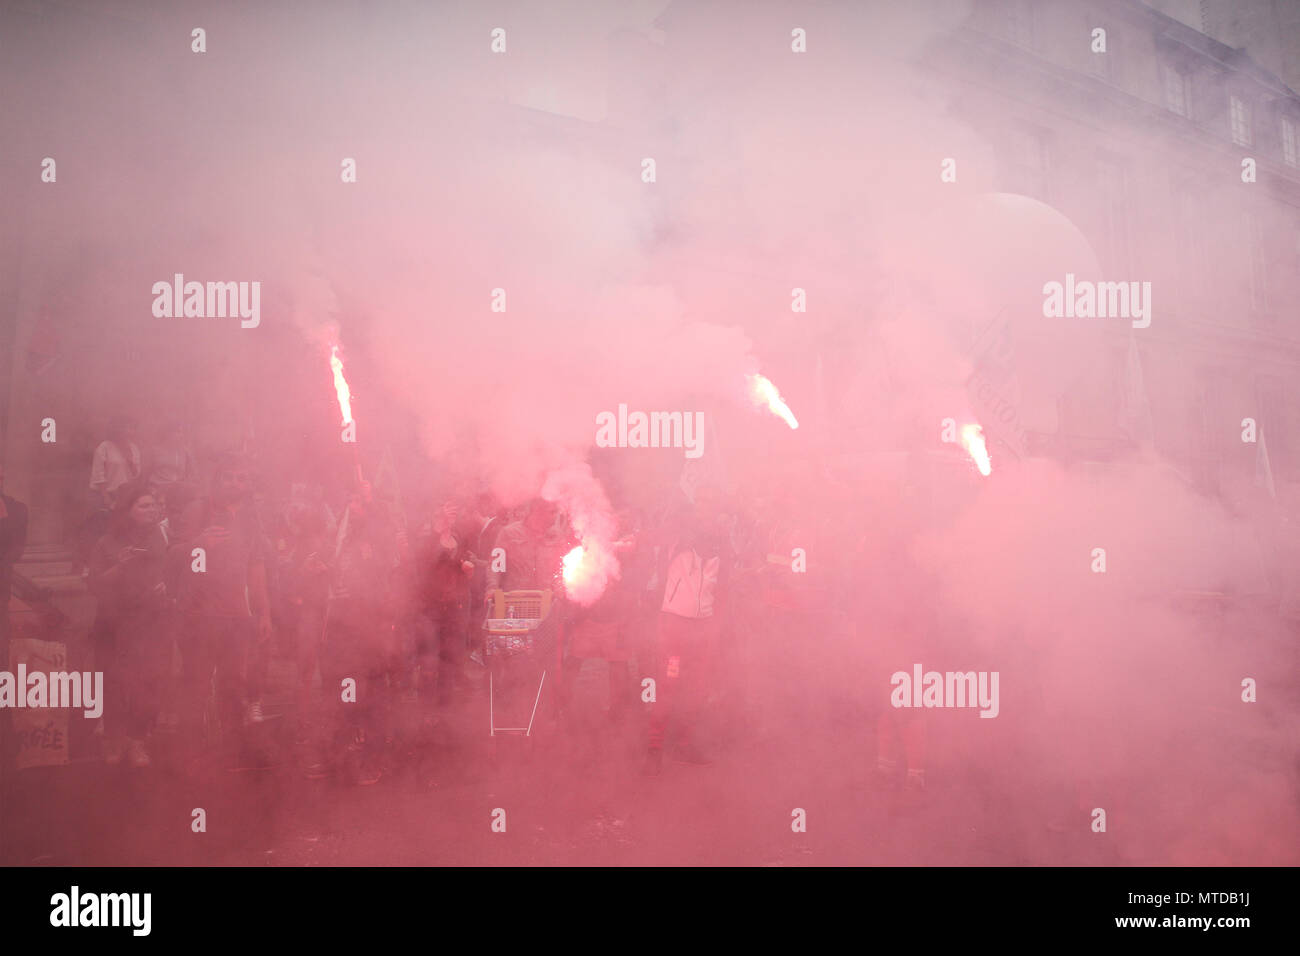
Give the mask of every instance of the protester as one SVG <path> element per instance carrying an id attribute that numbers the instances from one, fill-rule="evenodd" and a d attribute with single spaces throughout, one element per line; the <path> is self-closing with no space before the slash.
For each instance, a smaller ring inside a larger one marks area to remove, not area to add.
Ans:
<path id="1" fill-rule="evenodd" d="M 355 490 L 339 527 L 331 561 L 331 574 L 320 663 L 325 698 L 332 711 L 328 723 L 330 754 L 338 771 L 348 780 L 365 785 L 380 780 L 389 707 L 387 682 L 396 654 L 395 628 L 401 588 L 399 570 L 405 557 L 406 542 L 395 518 L 374 496 L 370 483 L 363 480 Z"/>
<path id="2" fill-rule="evenodd" d="M 803 727 L 826 722 L 825 708 L 830 698 L 829 674 L 838 663 L 826 654 L 831 602 L 835 599 L 829 587 L 823 586 L 834 553 L 825 544 L 825 530 L 819 527 L 804 498 L 787 487 L 771 501 L 758 574 L 758 601 L 762 615 L 757 643 L 761 651 L 759 671 L 768 677 L 763 687 L 754 689 L 767 718 L 761 732 L 766 736 L 789 737 Z"/>
<path id="3" fill-rule="evenodd" d="M 665 549 L 664 586 L 657 631 L 657 698 L 651 713 L 648 751 L 644 772 L 650 776 L 661 773 L 664 745 L 672 739 L 676 760 L 704 766 L 712 762 L 698 747 L 694 738 L 711 686 L 715 679 L 714 666 L 727 610 L 728 581 L 734 559 L 717 488 L 707 485 L 699 487 L 693 507 L 683 514 L 676 527 L 673 543 Z"/>
<path id="4" fill-rule="evenodd" d="M 567 611 L 562 578 L 563 556 L 577 543 L 560 520 L 560 511 L 556 504 L 539 497 L 529 502 L 522 517 L 503 528 L 495 546 L 505 568 L 494 561 L 489 567 L 486 598 L 490 604 L 496 590 L 507 592 L 505 606 L 489 608 L 488 613 L 498 617 L 525 617 L 529 615 L 509 603 L 509 592 L 522 591 L 550 592 L 549 610 L 543 621 L 529 636 L 531 651 L 526 654 L 507 653 L 488 663 L 491 674 L 493 701 L 499 696 L 503 701 L 520 698 L 532 701 L 532 707 L 520 711 L 519 724 L 532 727 L 537 720 L 544 726 L 555 719 L 558 696 L 546 681 L 554 682 L 557 659 L 557 642 L 562 634 Z"/>
<path id="5" fill-rule="evenodd" d="M 151 765 L 146 742 L 157 718 L 163 685 L 171 658 L 164 579 L 167 549 L 159 524 L 160 516 L 156 500 L 147 483 L 138 481 L 119 486 L 108 533 L 97 544 L 91 558 L 89 584 L 99 603 L 90 636 L 97 666 L 104 674 L 105 759 L 112 765 L 121 759 L 124 744 L 128 764 L 136 769 Z"/>
<path id="6" fill-rule="evenodd" d="M 209 695 L 208 687 L 215 674 L 216 708 L 221 727 L 224 760 L 236 766 L 248 761 L 265 764 L 267 755 L 248 749 L 245 728 L 263 721 L 256 655 L 266 652 L 272 632 L 267 577 L 268 546 L 251 502 L 252 480 L 249 460 L 239 455 L 225 455 L 216 467 L 210 496 L 195 500 L 185 510 L 170 557 L 178 598 L 179 638 L 189 710 L 186 721 L 192 734 L 196 733 Z"/>
<path id="7" fill-rule="evenodd" d="M 302 497 L 295 497 L 284 512 L 277 542 L 280 587 L 277 593 L 276 630 L 289 645 L 289 651 L 296 663 L 297 689 L 296 711 L 298 741 L 307 743 L 307 730 L 312 712 L 311 688 L 318 665 L 328 587 L 328 560 L 335 530 L 330 527 L 329 516 L 325 510 Z"/>
<path id="8" fill-rule="evenodd" d="M 168 487 L 166 493 L 158 492 L 157 497 L 162 517 L 160 527 L 169 546 L 176 541 L 187 509 L 200 497 L 200 490 L 197 485 L 186 483 L 175 483 Z"/>
<path id="9" fill-rule="evenodd" d="M 574 607 L 568 621 L 567 657 L 563 672 L 562 712 L 570 711 L 576 686 L 584 661 L 601 659 L 607 663 L 609 697 L 606 718 L 613 724 L 621 724 L 630 712 L 634 694 L 630 679 L 629 663 L 639 618 L 639 598 L 649 572 L 641 558 L 644 554 L 636 537 L 637 521 L 629 511 L 620 515 L 620 539 L 613 545 L 621 566 L 620 576 L 608 584 L 604 592 L 590 608 Z"/>
<path id="10" fill-rule="evenodd" d="M 502 510 L 495 496 L 489 492 L 483 492 L 476 496 L 473 511 L 469 516 L 470 526 L 466 544 L 481 561 L 490 554 L 495 541 L 503 526 Z"/>
<path id="11" fill-rule="evenodd" d="M 874 712 L 876 762 L 869 778 L 872 786 L 879 789 L 904 789 L 915 798 L 926 790 L 927 714 L 923 708 L 895 708 L 889 702 L 891 674 L 909 669 L 913 663 L 934 660 L 938 657 L 937 605 L 933 597 L 939 589 L 913 558 L 906 542 L 916 538 L 928 509 L 918 505 L 929 498 L 919 454 L 912 457 L 913 479 L 904 485 L 893 520 L 875 530 L 871 540 L 854 557 L 874 573 L 859 575 L 859 593 L 868 599 L 874 610 L 873 621 L 857 621 L 858 635 L 856 646 L 861 647 L 868 663 L 864 684 L 874 689 L 868 700 Z"/>
<path id="12" fill-rule="evenodd" d="M 135 442 L 136 424 L 132 418 L 117 417 L 110 420 L 107 426 L 107 438 L 98 445 L 93 453 L 88 490 L 88 515 L 79 530 L 74 564 L 80 566 L 83 575 L 87 573 L 91 550 L 107 529 L 117 489 L 127 482 L 137 480 L 141 475 L 141 453 Z"/>
<path id="13" fill-rule="evenodd" d="M 450 706 L 453 689 L 464 667 L 469 619 L 470 578 L 475 569 L 473 554 L 465 545 L 458 529 L 459 508 L 454 500 L 446 500 L 436 512 L 431 532 L 420 546 L 417 561 L 418 587 L 421 611 L 427 623 L 417 641 L 416 655 L 420 676 L 419 690 L 422 698 L 433 698 L 434 650 L 436 646 L 436 702 L 439 710 Z"/>
<path id="14" fill-rule="evenodd" d="M 137 427 L 133 418 L 114 418 L 109 422 L 106 439 L 97 446 L 93 456 L 89 487 L 92 498 L 92 506 L 104 511 L 112 510 L 117 489 L 127 482 L 137 480 L 141 475 L 141 453 L 135 442 Z"/>
<path id="15" fill-rule="evenodd" d="M 524 517 L 503 528 L 495 545 L 505 551 L 505 571 L 488 570 L 488 592 L 495 590 L 556 590 L 562 559 L 568 539 L 555 527 L 559 509 L 553 502 L 538 498 L 532 501 Z"/>
<path id="16" fill-rule="evenodd" d="M 498 539 L 505 525 L 505 514 L 496 496 L 489 492 L 482 492 L 477 496 L 473 513 L 469 517 L 469 526 L 466 536 L 466 544 L 473 556 L 474 570 L 470 579 L 470 606 L 472 610 L 468 624 L 468 635 L 469 659 L 482 665 L 484 660 L 483 636 L 481 627 L 489 574 Z"/>
<path id="17" fill-rule="evenodd" d="M 186 443 L 184 429 L 181 423 L 173 421 L 165 424 L 159 431 L 157 440 L 151 445 L 146 456 L 148 481 L 156 489 L 164 494 L 168 493 L 171 487 L 180 482 L 193 482 L 197 477 L 194 457 Z"/>

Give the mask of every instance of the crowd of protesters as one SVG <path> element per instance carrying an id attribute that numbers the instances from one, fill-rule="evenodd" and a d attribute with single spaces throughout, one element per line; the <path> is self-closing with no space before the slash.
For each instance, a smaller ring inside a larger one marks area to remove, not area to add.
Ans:
<path id="1" fill-rule="evenodd" d="M 809 635 L 862 625 L 835 611 L 834 590 L 852 591 L 852 569 L 874 542 L 847 514 L 804 513 L 796 491 L 734 499 L 708 483 L 688 495 L 674 485 L 654 512 L 625 507 L 617 513 L 619 574 L 589 607 L 566 600 L 560 572 L 564 555 L 578 543 L 562 508 L 539 497 L 506 511 L 487 491 L 442 497 L 412 516 L 357 475 L 344 500 L 332 503 L 318 485 L 300 482 L 275 501 L 248 456 L 224 454 L 202 475 L 179 424 L 167 424 L 142 452 L 134 423 L 117 419 L 94 453 L 80 556 L 97 605 L 89 640 L 97 670 L 105 672 L 105 715 L 98 741 L 105 761 L 143 769 L 158 759 L 155 744 L 164 717 L 170 731 L 167 756 L 238 771 L 294 763 L 310 778 L 332 776 L 357 784 L 375 783 L 401 756 L 446 732 L 451 716 L 487 710 L 484 686 L 492 652 L 485 638 L 485 619 L 514 614 L 493 603 L 498 592 L 548 591 L 563 640 L 542 709 L 560 737 L 569 728 L 583 673 L 605 670 L 608 689 L 597 686 L 608 733 L 642 739 L 645 775 L 660 775 L 666 758 L 706 766 L 732 727 L 756 737 L 825 719 L 844 660 L 827 660 Z M 879 736 L 877 772 L 881 785 L 924 787 L 922 724 L 902 722 L 884 706 L 859 721 L 866 761 Z M 800 553 L 829 554 L 846 555 L 837 576 L 797 574 Z M 273 662 L 293 678 L 279 681 L 275 707 L 266 707 Z"/>

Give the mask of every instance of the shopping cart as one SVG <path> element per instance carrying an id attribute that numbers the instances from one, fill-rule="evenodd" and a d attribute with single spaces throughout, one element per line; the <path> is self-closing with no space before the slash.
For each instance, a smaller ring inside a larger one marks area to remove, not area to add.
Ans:
<path id="1" fill-rule="evenodd" d="M 489 672 L 489 714 L 490 736 L 513 734 L 532 736 L 548 672 L 557 652 L 557 622 L 552 614 L 552 592 L 548 590 L 506 591 L 491 591 L 492 604 L 489 615 L 484 623 L 486 660 Z"/>

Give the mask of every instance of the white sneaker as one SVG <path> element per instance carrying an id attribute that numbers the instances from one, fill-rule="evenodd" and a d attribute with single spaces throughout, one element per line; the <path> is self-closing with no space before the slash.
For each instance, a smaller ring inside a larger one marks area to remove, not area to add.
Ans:
<path id="1" fill-rule="evenodd" d="M 145 768 L 151 766 L 151 759 L 146 749 L 144 740 L 137 738 L 128 738 L 126 748 L 126 757 L 128 765 L 133 768 Z"/>
<path id="2" fill-rule="evenodd" d="M 257 700 L 246 704 L 244 720 L 245 725 L 264 722 L 264 717 L 262 709 L 261 701 Z"/>

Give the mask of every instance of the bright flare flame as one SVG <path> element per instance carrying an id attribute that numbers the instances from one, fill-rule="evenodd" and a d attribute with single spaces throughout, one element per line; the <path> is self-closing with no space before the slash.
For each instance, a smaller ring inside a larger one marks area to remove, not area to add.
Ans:
<path id="1" fill-rule="evenodd" d="M 620 564 L 615 552 L 617 546 L 614 542 L 617 526 L 610 503 L 602 487 L 593 474 L 589 465 L 584 462 L 571 464 L 551 470 L 547 475 L 540 493 L 543 499 L 557 503 L 569 520 L 577 547 L 572 548 L 562 560 L 559 583 L 569 600 L 583 607 L 589 607 L 599 600 L 608 585 L 620 577 Z"/>
<path id="2" fill-rule="evenodd" d="M 342 424 L 346 426 L 353 423 L 350 388 L 343 374 L 343 363 L 338 354 L 338 346 L 332 346 L 330 361 L 337 398 L 342 416 Z"/>
<path id="3" fill-rule="evenodd" d="M 563 558 L 561 574 L 565 592 L 569 599 L 584 607 L 591 606 L 601 597 L 610 581 L 619 577 L 618 564 L 611 551 L 600 542 L 589 538 L 583 538 L 584 543 L 570 550 Z"/>
<path id="4" fill-rule="evenodd" d="M 982 430 L 978 424 L 967 424 L 961 428 L 961 443 L 975 463 L 982 476 L 987 476 L 991 474 L 991 461 L 986 446 Z"/>
<path id="5" fill-rule="evenodd" d="M 562 574 L 566 589 L 572 590 L 580 579 L 584 559 L 586 555 L 585 549 L 579 545 L 566 554 L 562 560 L 563 568 Z"/>
<path id="6" fill-rule="evenodd" d="M 791 429 L 796 429 L 800 426 L 789 406 L 783 400 L 777 388 L 771 381 L 761 374 L 753 374 L 748 376 L 752 400 L 757 404 L 765 407 L 786 422 Z"/>

